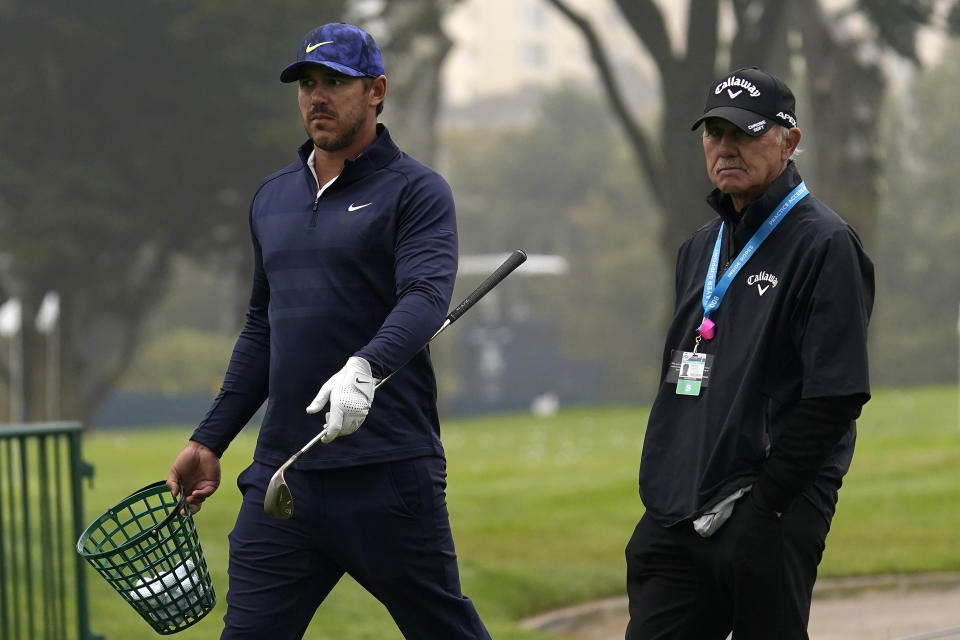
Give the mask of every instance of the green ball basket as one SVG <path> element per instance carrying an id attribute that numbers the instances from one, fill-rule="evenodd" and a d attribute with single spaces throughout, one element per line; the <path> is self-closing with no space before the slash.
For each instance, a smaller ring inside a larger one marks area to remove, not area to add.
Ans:
<path id="1" fill-rule="evenodd" d="M 91 524 L 78 539 L 77 550 L 137 612 L 158 634 L 167 635 L 179 632 L 196 623 L 212 610 L 216 601 L 213 585 L 199 542 L 193 518 L 185 503 L 184 491 L 179 491 L 179 500 L 173 496 L 162 480 L 142 488 L 108 510 Z"/>

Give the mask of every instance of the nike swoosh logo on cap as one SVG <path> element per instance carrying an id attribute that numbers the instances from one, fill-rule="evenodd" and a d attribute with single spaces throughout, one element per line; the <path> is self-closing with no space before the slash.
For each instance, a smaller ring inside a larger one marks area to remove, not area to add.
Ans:
<path id="1" fill-rule="evenodd" d="M 372 204 L 374 204 L 372 202 L 368 202 L 368 203 L 360 205 L 356 205 L 352 202 L 348 207 L 348 212 L 353 212 L 371 205 Z"/>
<path id="2" fill-rule="evenodd" d="M 305 49 L 306 53 L 310 53 L 317 48 L 324 45 L 333 43 L 335 41 L 326 41 L 318 43 L 307 45 Z"/>

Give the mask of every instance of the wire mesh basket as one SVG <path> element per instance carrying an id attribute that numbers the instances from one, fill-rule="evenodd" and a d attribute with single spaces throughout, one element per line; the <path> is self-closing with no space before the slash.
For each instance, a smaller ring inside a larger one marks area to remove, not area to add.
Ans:
<path id="1" fill-rule="evenodd" d="M 162 480 L 139 490 L 108 510 L 91 524 L 78 539 L 77 550 L 158 634 L 167 635 L 181 631 L 194 624 L 211 611 L 216 601 L 213 585 L 198 538 L 192 514 L 186 506 L 184 491 L 179 491 L 179 500 L 173 496 Z"/>

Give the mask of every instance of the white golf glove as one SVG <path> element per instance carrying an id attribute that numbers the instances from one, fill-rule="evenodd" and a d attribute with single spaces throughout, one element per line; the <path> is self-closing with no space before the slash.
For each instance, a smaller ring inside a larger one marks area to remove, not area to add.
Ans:
<path id="1" fill-rule="evenodd" d="M 372 375 L 369 362 L 359 357 L 350 357 L 344 367 L 323 384 L 317 395 L 305 411 L 309 414 L 316 414 L 329 402 L 330 408 L 326 415 L 326 427 L 327 431 L 321 441 L 328 444 L 338 437 L 354 433 L 362 424 L 370 409 L 374 395 L 376 380 Z"/>

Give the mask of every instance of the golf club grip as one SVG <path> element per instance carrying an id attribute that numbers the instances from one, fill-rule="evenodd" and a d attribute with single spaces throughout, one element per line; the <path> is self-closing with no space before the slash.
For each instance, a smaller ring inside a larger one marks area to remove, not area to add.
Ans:
<path id="1" fill-rule="evenodd" d="M 447 319 L 450 323 L 454 322 L 525 261 L 527 257 L 524 251 L 517 249 L 511 253 L 509 257 L 470 294 L 448 314 Z"/>

